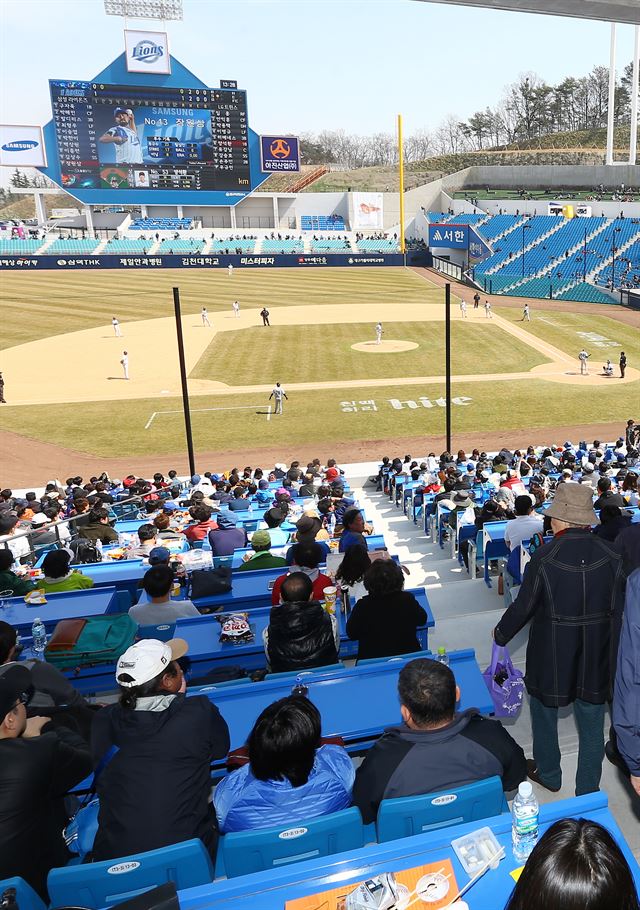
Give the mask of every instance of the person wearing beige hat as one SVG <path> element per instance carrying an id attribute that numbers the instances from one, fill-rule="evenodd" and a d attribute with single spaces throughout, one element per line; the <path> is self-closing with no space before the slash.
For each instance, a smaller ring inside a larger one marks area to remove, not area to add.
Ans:
<path id="1" fill-rule="evenodd" d="M 624 573 L 622 557 L 610 543 L 590 531 L 598 520 L 593 508 L 591 487 L 582 484 L 563 483 L 558 486 L 552 503 L 545 513 L 551 520 L 554 539 L 535 550 L 526 569 L 518 595 L 494 629 L 494 641 L 501 646 L 507 645 L 527 623 L 531 622 L 527 647 L 525 682 L 529 694 L 533 740 L 533 758 L 527 761 L 528 778 L 550 791 L 558 792 L 562 782 L 557 726 L 558 708 L 572 704 L 579 737 L 576 795 L 598 791 L 604 753 L 604 721 L 606 704 L 611 700 L 618 638 L 624 602 Z"/>
<path id="2" fill-rule="evenodd" d="M 211 701 L 205 696 L 185 697 L 186 683 L 179 661 L 189 649 L 185 640 L 177 638 L 166 642 L 150 639 L 138 641 L 123 653 L 116 664 L 116 679 L 120 692 L 120 700 L 96 713 L 92 729 L 91 750 L 95 768 L 106 756 L 112 755 L 96 783 L 100 806 L 93 856 L 96 861 L 139 853 L 198 837 L 215 859 L 218 835 L 215 813 L 210 803 L 210 763 L 227 755 L 230 743 L 227 724 Z"/>

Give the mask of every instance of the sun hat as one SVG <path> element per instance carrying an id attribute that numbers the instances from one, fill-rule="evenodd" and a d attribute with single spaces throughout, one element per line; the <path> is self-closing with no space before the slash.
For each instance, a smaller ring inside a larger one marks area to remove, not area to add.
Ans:
<path id="1" fill-rule="evenodd" d="M 171 662 L 184 656 L 188 650 L 188 643 L 179 637 L 165 642 L 153 639 L 145 639 L 137 642 L 126 650 L 117 662 L 116 679 L 121 687 L 130 688 L 141 685 L 152 680 L 165 670 Z"/>
<path id="2" fill-rule="evenodd" d="M 268 549 L 271 545 L 271 536 L 267 530 L 256 530 L 251 537 L 251 546 L 255 549 Z"/>
<path id="3" fill-rule="evenodd" d="M 48 523 L 50 519 L 43 513 L 39 512 L 34 515 L 31 520 L 31 524 L 34 526 L 42 525 Z"/>
<path id="4" fill-rule="evenodd" d="M 457 506 L 462 505 L 468 506 L 472 503 L 474 499 L 473 495 L 469 492 L 464 490 L 460 490 L 455 492 L 452 498 L 452 502 Z"/>
<path id="5" fill-rule="evenodd" d="M 578 484 L 562 484 L 557 487 L 553 501 L 550 507 L 546 510 L 545 515 L 579 526 L 589 526 L 599 523 L 593 507 L 592 487 Z"/>
<path id="6" fill-rule="evenodd" d="M 322 526 L 321 520 L 313 515 L 306 513 L 300 517 L 296 523 L 296 528 L 299 535 L 307 536 L 313 534 L 315 536 Z"/>

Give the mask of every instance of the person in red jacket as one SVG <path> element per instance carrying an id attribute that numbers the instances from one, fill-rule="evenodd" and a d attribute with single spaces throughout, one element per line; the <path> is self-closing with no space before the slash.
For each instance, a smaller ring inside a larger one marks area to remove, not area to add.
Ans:
<path id="1" fill-rule="evenodd" d="M 211 530 L 216 530 L 218 526 L 216 522 L 212 520 L 212 512 L 211 508 L 205 505 L 191 507 L 189 512 L 195 523 L 187 526 L 183 532 L 187 540 L 191 543 L 205 539 Z"/>
<path id="2" fill-rule="evenodd" d="M 310 578 L 313 586 L 312 599 L 320 601 L 324 599 L 323 591 L 327 587 L 332 586 L 333 582 L 329 576 L 321 573 L 318 567 L 323 558 L 323 548 L 315 542 L 297 543 L 292 549 L 293 555 L 293 561 L 290 572 L 302 572 Z M 272 592 L 272 606 L 281 603 L 280 594 L 281 586 L 287 575 L 285 574 L 276 579 Z"/>

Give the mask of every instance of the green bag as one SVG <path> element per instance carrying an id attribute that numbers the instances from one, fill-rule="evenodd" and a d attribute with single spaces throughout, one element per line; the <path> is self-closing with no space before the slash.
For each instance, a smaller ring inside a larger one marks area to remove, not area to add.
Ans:
<path id="1" fill-rule="evenodd" d="M 104 663 L 115 664 L 118 659 L 134 641 L 138 626 L 127 613 L 88 617 L 75 643 L 68 648 L 52 650 L 48 645 L 45 651 L 46 660 L 60 669 L 72 669 L 91 666 Z"/>

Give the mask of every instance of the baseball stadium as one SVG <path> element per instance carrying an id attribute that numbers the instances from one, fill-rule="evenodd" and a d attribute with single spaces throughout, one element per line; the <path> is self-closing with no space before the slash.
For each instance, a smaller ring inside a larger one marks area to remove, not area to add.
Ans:
<path id="1" fill-rule="evenodd" d="M 312 131 L 270 67 L 235 58 L 236 80 L 208 53 L 197 22 L 214 29 L 217 16 L 197 0 L 82 0 L 58 0 L 95 44 L 90 58 L 70 44 L 28 75 L 33 111 L 12 104 L 8 54 L 0 136 L 0 842 L 0 907 L 15 910 L 121 907 L 125 910 L 403 910 L 414 907 L 468 910 L 640 910 L 640 687 L 638 682 L 640 567 L 640 169 L 637 163 L 640 84 L 640 4 L 625 0 L 383 0 L 375 11 L 363 0 L 342 3 L 346 26 L 365 14 L 367 40 L 441 28 L 450 36 L 480 29 L 473 62 L 504 81 L 487 58 L 504 34 L 513 81 L 501 102 L 466 83 L 466 122 L 451 114 L 446 88 L 453 65 L 443 47 L 429 49 L 432 102 L 448 114 L 437 131 L 411 130 L 420 120 L 406 82 L 422 78 L 420 60 L 407 55 L 397 81 L 397 109 L 390 127 L 367 109 L 372 136 L 325 130 L 319 108 Z M 246 27 L 251 55 L 258 35 L 299 59 L 275 23 L 287 3 L 241 0 L 211 5 L 237 39 Z M 308 98 L 318 97 L 342 66 L 356 94 L 360 76 L 343 35 L 335 61 L 328 47 L 301 64 Z M 20 21 L 18 0 L 4 0 L 5 34 L 46 47 L 52 12 L 42 0 L 21 0 L 34 22 Z M 552 85 L 525 68 L 544 63 L 544 33 L 576 38 Z M 295 12 L 307 39 L 326 10 L 318 0 Z M 581 40 L 594 55 L 568 76 Z"/>

